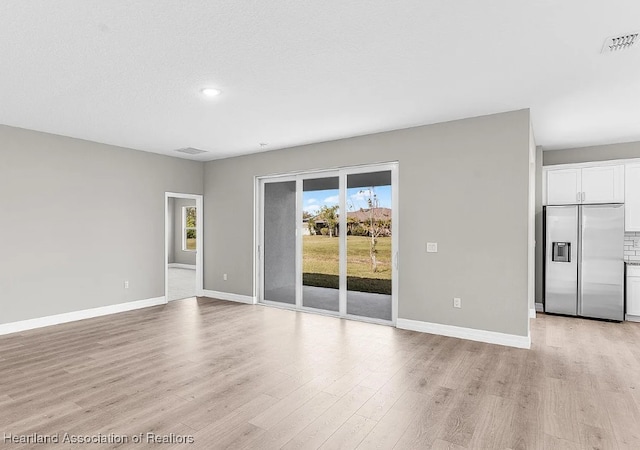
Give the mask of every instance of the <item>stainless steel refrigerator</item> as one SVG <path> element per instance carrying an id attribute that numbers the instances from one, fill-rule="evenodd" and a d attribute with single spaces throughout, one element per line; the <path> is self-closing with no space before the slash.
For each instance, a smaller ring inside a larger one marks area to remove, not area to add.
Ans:
<path id="1" fill-rule="evenodd" d="M 545 214 L 545 311 L 552 313 L 622 321 L 624 316 L 624 204 L 595 204 L 588 205 L 547 206 Z"/>

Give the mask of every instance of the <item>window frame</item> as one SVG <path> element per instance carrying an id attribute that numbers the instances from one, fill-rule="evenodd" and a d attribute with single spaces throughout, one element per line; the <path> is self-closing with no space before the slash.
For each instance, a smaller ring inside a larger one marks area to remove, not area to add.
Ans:
<path id="1" fill-rule="evenodd" d="M 197 252 L 197 241 L 198 237 L 197 236 L 198 232 L 197 227 L 197 206 L 183 206 L 182 209 L 182 251 L 189 252 Z M 187 234 L 189 230 L 194 230 L 196 233 L 196 249 L 187 249 Z M 187 209 L 192 207 L 195 211 L 196 222 L 196 226 L 191 227 L 187 227 Z"/>

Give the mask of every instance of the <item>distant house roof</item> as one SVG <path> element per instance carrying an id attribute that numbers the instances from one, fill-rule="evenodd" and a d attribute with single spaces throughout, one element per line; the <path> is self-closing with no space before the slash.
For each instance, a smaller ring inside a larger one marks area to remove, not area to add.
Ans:
<path id="1" fill-rule="evenodd" d="M 361 223 L 365 222 L 369 220 L 370 213 L 370 209 L 361 209 L 357 211 L 351 211 L 347 213 L 347 218 L 352 219 L 356 222 Z M 374 212 L 374 218 L 377 220 L 391 220 L 392 216 L 392 210 L 389 208 L 376 208 Z M 312 218 L 317 225 L 321 225 L 326 222 L 317 215 Z M 304 223 L 308 222 L 308 218 L 303 220 Z"/>
<path id="2" fill-rule="evenodd" d="M 347 213 L 347 219 L 351 218 L 357 222 L 364 222 L 370 219 L 370 209 L 360 209 L 360 210 Z M 379 220 L 391 220 L 392 216 L 392 210 L 389 208 L 375 208 L 374 215 L 374 219 Z"/>

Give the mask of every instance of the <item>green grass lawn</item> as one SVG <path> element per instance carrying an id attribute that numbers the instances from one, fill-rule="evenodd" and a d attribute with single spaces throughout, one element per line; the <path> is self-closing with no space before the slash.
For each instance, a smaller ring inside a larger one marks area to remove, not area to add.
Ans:
<path id="1" fill-rule="evenodd" d="M 378 238 L 377 250 L 378 270 L 373 273 L 369 254 L 370 244 L 370 238 L 358 236 L 347 236 L 347 289 L 356 291 L 391 294 L 391 237 Z M 303 236 L 303 285 L 339 288 L 339 238 L 323 236 Z"/>

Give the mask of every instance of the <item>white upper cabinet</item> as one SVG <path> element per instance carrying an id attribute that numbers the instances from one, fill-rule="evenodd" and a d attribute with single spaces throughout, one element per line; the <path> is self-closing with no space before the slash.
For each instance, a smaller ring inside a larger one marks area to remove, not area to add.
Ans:
<path id="1" fill-rule="evenodd" d="M 625 165 L 617 165 L 613 166 L 591 167 L 582 169 L 582 203 L 620 203 L 624 202 L 624 175 Z"/>
<path id="2" fill-rule="evenodd" d="M 580 202 L 581 180 L 581 169 L 557 169 L 557 170 L 547 170 L 547 204 L 551 205 L 574 204 Z"/>
<path id="3" fill-rule="evenodd" d="M 625 184 L 625 231 L 640 232 L 640 163 L 632 163 L 626 165 Z"/>
<path id="4" fill-rule="evenodd" d="M 604 166 L 552 169 L 545 169 L 546 178 L 545 193 L 546 191 L 545 204 L 550 205 L 577 204 L 604 203 L 624 203 L 624 181 L 625 165 L 609 165 Z"/>

